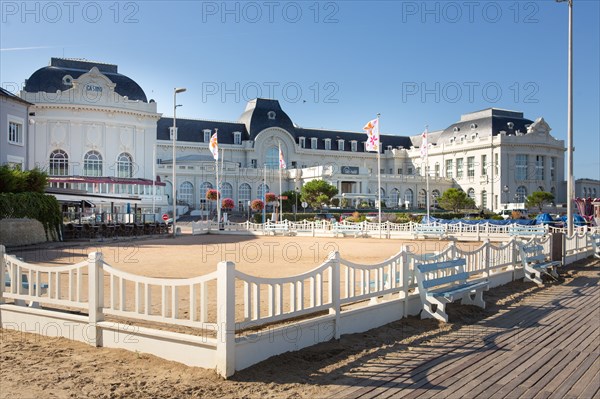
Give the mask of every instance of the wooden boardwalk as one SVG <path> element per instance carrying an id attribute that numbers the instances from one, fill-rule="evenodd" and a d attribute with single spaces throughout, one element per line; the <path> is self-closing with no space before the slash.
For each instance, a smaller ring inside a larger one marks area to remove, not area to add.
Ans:
<path id="1" fill-rule="evenodd" d="M 343 383 L 332 390 L 329 397 L 342 398 L 574 398 L 600 398 L 600 300 L 599 273 L 596 268 L 564 284 L 552 286 L 501 312 L 474 325 L 469 325 L 412 349 L 388 353 L 385 357 L 367 361 L 362 367 L 352 370 Z"/>

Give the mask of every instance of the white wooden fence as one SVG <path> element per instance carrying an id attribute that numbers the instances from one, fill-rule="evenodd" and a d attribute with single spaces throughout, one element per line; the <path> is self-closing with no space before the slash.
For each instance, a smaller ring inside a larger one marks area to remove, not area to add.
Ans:
<path id="1" fill-rule="evenodd" d="M 264 235 L 268 234 L 268 226 L 284 227 L 288 231 L 298 236 L 330 237 L 334 236 L 336 231 L 335 223 L 327 221 L 312 221 L 304 220 L 299 222 L 285 221 L 274 223 L 270 221 L 264 224 L 259 224 L 250 222 L 238 223 L 226 222 L 219 225 L 215 222 L 206 221 L 192 222 L 192 235 L 209 234 L 245 234 Z M 455 224 L 439 224 L 433 223 L 434 226 L 443 226 L 447 236 L 466 241 L 481 241 L 485 239 L 496 241 L 505 241 L 511 227 L 517 224 L 503 225 L 497 225 L 488 223 L 478 224 L 468 224 L 460 222 Z M 358 227 L 358 230 L 364 233 L 362 236 L 381 238 L 402 238 L 407 239 L 415 237 L 416 231 L 415 226 L 423 226 L 423 224 L 412 222 L 400 224 L 387 221 L 380 224 L 372 222 L 351 223 L 343 221 L 342 225 L 350 224 Z M 549 233 L 549 226 L 531 226 L 532 229 L 538 230 L 543 234 Z M 581 228 L 576 231 L 587 232 L 587 228 Z"/>
<path id="2" fill-rule="evenodd" d="M 495 246 L 487 240 L 476 249 L 469 251 L 459 249 L 452 242 L 439 253 L 416 254 L 404 247 L 395 255 L 378 264 L 364 265 L 352 263 L 334 251 L 323 264 L 302 274 L 283 278 L 265 278 L 248 275 L 236 269 L 234 262 L 219 262 L 216 271 L 203 276 L 185 279 L 152 278 L 124 272 L 105 263 L 100 252 L 90 253 L 87 261 L 68 266 L 43 266 L 26 263 L 11 255 L 4 254 L 4 247 L 0 246 L 0 322 L 2 327 L 83 341 L 95 346 L 113 347 L 149 353 L 189 365 L 212 368 L 225 377 L 271 356 L 337 338 L 342 334 L 361 332 L 419 312 L 422 307 L 414 277 L 414 263 L 433 262 L 459 258 L 466 258 L 466 269 L 473 280 L 485 279 L 494 287 L 523 277 L 516 238 Z M 591 233 L 564 237 L 564 255 L 567 263 L 592 254 Z M 530 240 L 543 245 L 545 254 L 551 255 L 551 236 Z M 151 326 L 144 326 L 148 322 L 156 323 Z"/>

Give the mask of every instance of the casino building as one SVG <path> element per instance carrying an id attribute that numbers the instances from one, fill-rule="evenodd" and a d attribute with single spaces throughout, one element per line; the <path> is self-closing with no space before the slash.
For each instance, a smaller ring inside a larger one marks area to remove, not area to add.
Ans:
<path id="1" fill-rule="evenodd" d="M 381 135 L 381 187 L 377 183 L 377 161 L 375 153 L 365 151 L 366 135 L 361 131 L 342 131 L 304 128 L 293 122 L 276 100 L 259 98 L 249 101 L 240 117 L 230 122 L 177 118 L 176 150 L 177 202 L 195 210 L 205 208 L 205 190 L 215 187 L 215 163 L 208 148 L 210 137 L 217 129 L 222 168 L 220 189 L 223 198 L 233 198 L 238 211 L 245 211 L 249 200 L 262 197 L 265 191 L 279 193 L 279 146 L 288 166 L 281 173 L 282 191 L 295 190 L 312 179 L 324 179 L 338 188 L 340 201 L 351 206 L 366 201 L 374 204 L 379 189 L 386 208 L 424 208 L 426 203 L 426 172 L 429 176 L 432 203 L 449 187 L 461 188 L 481 207 L 496 211 L 508 202 L 523 202 L 526 195 L 539 190 L 554 192 L 557 202 L 565 202 L 564 163 L 564 142 L 553 137 L 544 119 L 529 120 L 520 112 L 491 108 L 462 115 L 458 121 L 441 130 L 429 132 L 428 166 L 420 156 L 421 132 L 415 132 L 415 136 Z M 37 164 L 48 169 L 53 187 L 83 190 L 90 201 L 121 208 L 133 200 L 143 212 L 163 213 L 171 207 L 172 177 L 172 117 L 163 117 L 156 112 L 156 102 L 147 99 L 141 87 L 130 78 L 119 73 L 116 65 L 69 59 L 52 58 L 49 66 L 33 72 L 19 96 L 32 104 L 27 159 L 30 168 Z"/>

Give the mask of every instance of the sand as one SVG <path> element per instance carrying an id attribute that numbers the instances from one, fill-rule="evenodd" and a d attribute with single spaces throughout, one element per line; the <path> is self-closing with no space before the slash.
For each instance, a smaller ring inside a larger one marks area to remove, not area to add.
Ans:
<path id="1" fill-rule="evenodd" d="M 442 336 L 459 325 L 474 322 L 498 312 L 507 306 L 543 289 L 532 284 L 517 281 L 483 294 L 488 306 L 485 310 L 470 306 L 449 305 L 450 323 L 445 324 L 410 317 L 364 333 L 344 336 L 339 340 L 325 343 L 302 350 L 277 356 L 237 373 L 230 380 L 223 380 L 211 370 L 189 367 L 152 356 L 128 351 L 93 347 L 61 338 L 50 338 L 28 333 L 0 329 L 0 398 L 212 398 L 216 397 L 239 398 L 314 398 L 327 397 L 331 386 L 343 383 L 352 370 L 370 358 L 394 351 L 408 350 L 423 341 Z M 267 238 L 229 237 L 228 245 L 244 246 L 254 242 L 261 248 L 274 247 L 273 263 L 254 262 L 253 258 L 240 256 L 239 268 L 245 272 L 266 276 L 283 276 L 310 269 L 327 256 L 325 245 L 335 245 L 355 261 L 377 262 L 393 255 L 400 247 L 400 241 L 363 239 L 269 238 L 268 245 L 263 244 Z M 218 254 L 207 254 L 221 249 L 216 243 L 224 237 L 207 236 L 199 237 L 184 236 L 175 245 L 167 240 L 147 240 L 126 244 L 102 245 L 104 251 L 111 249 L 113 258 L 106 261 L 127 270 L 154 276 L 181 277 L 202 274 L 214 270 Z M 80 247 L 75 249 L 19 251 L 26 260 L 57 264 L 72 263 L 73 258 L 85 256 Z M 307 259 L 277 265 L 276 254 L 288 243 L 296 243 L 305 251 L 313 251 Z M 575 268 L 564 284 L 587 268 Z M 469 243 L 463 248 L 471 248 L 475 244 Z M 205 249 L 196 248 L 200 241 Z M 426 245 L 445 245 L 436 242 Z M 232 251 L 229 256 L 238 256 Z M 595 269 L 600 266 L 596 260 Z"/>

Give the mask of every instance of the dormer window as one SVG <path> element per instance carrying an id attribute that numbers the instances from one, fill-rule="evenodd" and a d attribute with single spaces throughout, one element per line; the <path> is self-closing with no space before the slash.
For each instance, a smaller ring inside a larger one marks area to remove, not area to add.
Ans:
<path id="1" fill-rule="evenodd" d="M 211 130 L 209 129 L 204 129 L 203 132 L 204 136 L 203 140 L 205 143 L 209 143 L 210 141 L 211 134 Z"/>
<path id="2" fill-rule="evenodd" d="M 514 124 L 513 122 L 509 122 L 507 123 L 508 129 L 512 130 L 514 128 Z"/>
<path id="3" fill-rule="evenodd" d="M 338 139 L 338 151 L 344 151 L 345 147 L 345 141 L 342 139 Z"/>
<path id="4" fill-rule="evenodd" d="M 169 127 L 170 136 L 170 140 L 173 140 L 174 135 L 173 132 L 174 134 L 174 130 L 175 128 L 175 139 L 177 139 L 177 131 L 178 127 L 174 128 L 171 126 L 172 127 Z"/>
<path id="5" fill-rule="evenodd" d="M 388 144 L 387 149 L 388 151 L 392 151 L 393 146 L 389 145 Z"/>
<path id="6" fill-rule="evenodd" d="M 473 130 L 477 128 L 477 124 L 473 123 L 470 125 L 471 130 Z"/>
<path id="7" fill-rule="evenodd" d="M 353 152 L 357 152 L 357 142 L 356 140 L 352 140 L 351 143 L 351 151 Z"/>
<path id="8" fill-rule="evenodd" d="M 311 138 L 311 149 L 317 149 L 318 147 L 318 139 L 316 138 Z"/>
<path id="9" fill-rule="evenodd" d="M 306 140 L 305 142 L 305 137 L 299 137 L 299 147 L 301 148 L 305 148 Z"/>
<path id="10" fill-rule="evenodd" d="M 324 139 L 325 146 L 325 150 L 331 150 L 331 139 Z"/>
<path id="11" fill-rule="evenodd" d="M 460 128 L 459 127 L 455 127 L 454 126 L 453 131 L 456 132 L 460 131 Z"/>
<path id="12" fill-rule="evenodd" d="M 241 132 L 234 132 L 234 144 L 237 145 L 241 145 Z"/>
<path id="13" fill-rule="evenodd" d="M 275 120 L 276 116 L 276 113 L 273 111 L 269 111 L 267 114 L 269 120 Z"/>

